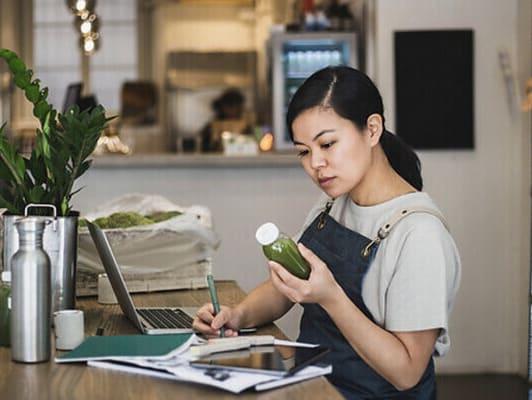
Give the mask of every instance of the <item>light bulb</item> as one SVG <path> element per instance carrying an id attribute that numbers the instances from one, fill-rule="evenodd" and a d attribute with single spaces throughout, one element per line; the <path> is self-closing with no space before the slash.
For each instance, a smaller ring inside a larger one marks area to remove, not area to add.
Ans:
<path id="1" fill-rule="evenodd" d="M 259 143 L 260 150 L 263 151 L 270 151 L 272 148 L 274 139 L 272 134 L 270 133 L 266 133 L 261 139 Z"/>
<path id="2" fill-rule="evenodd" d="M 86 1 L 87 0 L 77 0 L 75 6 L 75 7 L 78 12 L 80 12 L 86 9 L 87 6 Z"/>
<path id="3" fill-rule="evenodd" d="M 93 24 L 89 21 L 84 21 L 80 26 L 80 30 L 82 34 L 86 35 L 87 34 L 91 31 L 92 25 Z"/>
<path id="4" fill-rule="evenodd" d="M 95 47 L 95 43 L 93 39 L 89 37 L 84 40 L 84 50 L 86 53 L 90 53 L 93 52 Z"/>

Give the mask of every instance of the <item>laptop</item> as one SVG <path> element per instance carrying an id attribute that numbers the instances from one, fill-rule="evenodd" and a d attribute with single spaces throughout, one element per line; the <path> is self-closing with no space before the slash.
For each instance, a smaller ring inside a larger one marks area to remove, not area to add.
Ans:
<path id="1" fill-rule="evenodd" d="M 193 316 L 198 308 L 190 307 L 182 307 L 178 308 L 170 307 L 160 307 L 136 308 L 128 291 L 126 284 L 107 237 L 103 231 L 95 224 L 87 222 L 89 230 L 114 292 L 122 311 L 133 324 L 144 334 L 156 334 L 189 333 L 193 331 L 192 328 Z"/>

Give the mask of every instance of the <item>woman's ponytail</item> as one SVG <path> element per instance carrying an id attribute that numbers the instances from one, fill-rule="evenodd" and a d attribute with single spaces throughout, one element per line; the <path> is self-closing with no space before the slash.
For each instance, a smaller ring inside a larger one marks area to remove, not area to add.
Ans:
<path id="1" fill-rule="evenodd" d="M 386 130 L 385 129 L 380 139 L 380 143 L 387 157 L 390 164 L 399 175 L 418 190 L 422 190 L 423 186 L 423 182 L 421 174 L 421 164 L 417 155 L 408 144 L 407 144 L 399 137 Z"/>

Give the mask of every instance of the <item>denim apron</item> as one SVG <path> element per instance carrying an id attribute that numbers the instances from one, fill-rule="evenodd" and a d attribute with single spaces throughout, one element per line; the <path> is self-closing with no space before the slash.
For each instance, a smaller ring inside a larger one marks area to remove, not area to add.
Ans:
<path id="1" fill-rule="evenodd" d="M 436 385 L 433 359 L 431 359 L 419 383 L 414 388 L 400 392 L 369 366 L 353 349 L 324 309 L 317 304 L 302 304 L 304 311 L 300 325 L 299 342 L 317 343 L 332 349 L 323 361 L 333 365 L 332 375 L 327 376 L 331 383 L 348 399 L 412 399 L 427 400 L 436 398 Z M 396 223 L 413 212 L 427 212 L 437 216 L 445 224 L 443 218 L 433 211 L 420 208 L 415 209 L 401 210 L 386 224 L 380 229 L 377 238 L 372 240 L 343 226 L 328 215 L 333 202 L 329 202 L 324 210 L 311 224 L 302 235 L 300 241 L 326 263 L 338 283 L 350 299 L 371 321 L 376 322 L 365 305 L 362 296 L 362 287 L 364 278 L 374 258 L 381 240 L 385 238 Z"/>

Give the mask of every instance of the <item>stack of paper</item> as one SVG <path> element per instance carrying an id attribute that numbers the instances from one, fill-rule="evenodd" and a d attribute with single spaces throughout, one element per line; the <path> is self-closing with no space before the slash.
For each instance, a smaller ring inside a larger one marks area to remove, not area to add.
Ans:
<path id="1" fill-rule="evenodd" d="M 311 365 L 290 376 L 274 376 L 260 371 L 254 372 L 247 372 L 222 369 L 209 369 L 193 367 L 188 363 L 195 358 L 190 345 L 203 343 L 195 334 L 174 334 L 165 335 L 92 336 L 88 338 L 79 346 L 70 352 L 56 358 L 56 362 L 60 363 L 77 362 L 86 362 L 90 366 L 135 373 L 183 382 L 191 382 L 211 386 L 234 393 L 238 393 L 251 388 L 260 391 L 282 386 L 328 374 L 332 372 L 332 367 Z"/>
<path id="2" fill-rule="evenodd" d="M 126 362 L 98 361 L 89 361 L 88 366 L 98 367 L 146 375 L 183 382 L 190 382 L 207 385 L 228 391 L 234 393 L 239 393 L 247 389 L 252 388 L 258 391 L 266 390 L 329 374 L 333 371 L 330 365 L 324 367 L 316 366 L 309 366 L 289 377 L 276 377 L 269 374 L 255 373 L 250 373 L 238 371 L 224 371 L 214 375 L 211 370 L 191 367 L 188 363 L 178 363 L 174 365 L 167 365 L 163 367 L 161 364 L 137 360 L 130 360 Z"/>

